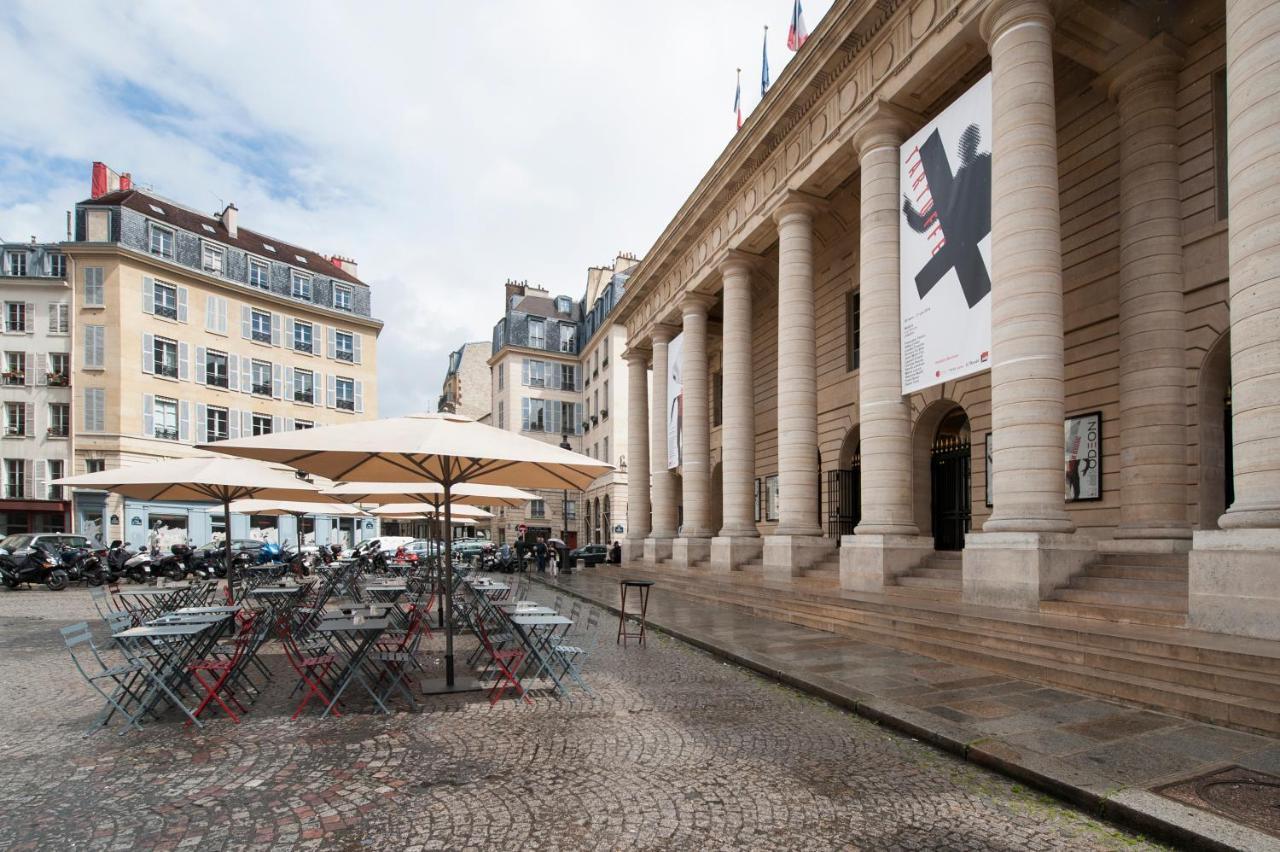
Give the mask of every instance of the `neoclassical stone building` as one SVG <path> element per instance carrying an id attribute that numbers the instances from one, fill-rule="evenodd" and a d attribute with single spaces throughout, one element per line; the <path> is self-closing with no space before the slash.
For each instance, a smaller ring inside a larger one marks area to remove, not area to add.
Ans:
<path id="1" fill-rule="evenodd" d="M 628 557 L 714 571 L 759 570 L 779 578 L 836 570 L 845 589 L 930 596 L 1010 609 L 1045 610 L 1280 639 L 1280 219 L 1280 5 L 1268 0 L 1085 0 L 1063 4 L 1045 0 L 839 0 L 634 271 L 615 313 L 627 327 L 629 375 Z M 901 391 L 899 292 L 900 144 L 987 74 L 991 74 L 991 369 L 906 396 Z M 1065 499 L 1064 420 L 1098 414 L 1098 499 Z M 667 467 L 669 348 L 681 333 L 682 461 Z"/>

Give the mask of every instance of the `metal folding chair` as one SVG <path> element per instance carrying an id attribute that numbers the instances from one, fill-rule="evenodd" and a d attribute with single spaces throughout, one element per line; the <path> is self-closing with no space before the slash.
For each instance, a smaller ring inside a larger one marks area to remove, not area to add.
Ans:
<path id="1" fill-rule="evenodd" d="M 293 691 L 293 695 L 303 686 L 307 690 L 290 719 L 295 721 L 313 697 L 319 698 L 321 705 L 327 705 L 331 702 L 327 693 L 331 686 L 325 681 L 336 660 L 336 655 L 329 653 L 309 655 L 300 648 L 292 637 L 285 636 L 281 641 L 287 660 L 299 676 L 299 683 Z M 340 712 L 335 707 L 331 712 L 336 716 L 341 716 Z"/>
<path id="2" fill-rule="evenodd" d="M 145 707 L 140 696 L 130 688 L 138 679 L 143 669 L 142 663 L 131 661 L 109 667 L 99 654 L 86 621 L 59 629 L 67 649 L 77 669 L 86 682 L 105 700 L 106 704 L 84 736 L 88 736 L 105 725 L 116 711 L 120 713 L 128 720 L 128 725 L 142 731 L 142 726 L 138 721 L 145 712 Z M 87 671 L 77 651 L 84 645 L 88 646 L 97 667 L 96 672 Z M 110 694 L 100 685 L 106 680 L 115 685 Z M 136 705 L 136 712 L 130 712 L 126 704 Z"/>
<path id="3" fill-rule="evenodd" d="M 595 694 L 581 677 L 581 665 L 595 649 L 599 639 L 599 608 L 591 607 L 588 616 L 585 630 L 574 635 L 573 641 L 552 646 L 553 663 L 558 662 L 561 669 L 560 676 L 569 675 L 587 694 Z M 575 617 L 575 627 L 578 622 Z"/>
<path id="4" fill-rule="evenodd" d="M 190 710 L 181 700 L 177 690 L 166 681 L 165 656 L 149 643 L 133 642 L 123 639 L 115 640 L 115 645 L 128 662 L 140 666 L 139 678 L 148 684 L 149 688 L 143 701 L 144 705 L 149 708 L 153 703 L 152 698 L 158 693 L 162 693 L 170 705 L 179 709 L 192 721 L 196 721 Z M 109 615 L 107 619 L 108 629 L 112 635 L 122 632 L 136 626 L 134 616 L 126 612 L 117 612 Z M 148 713 L 157 718 L 156 714 L 148 709 Z"/>
<path id="5" fill-rule="evenodd" d="M 477 622 L 477 632 L 482 646 L 489 655 L 497 674 L 497 679 L 488 694 L 491 706 L 497 703 L 509 689 L 513 689 L 528 705 L 533 703 L 516 674 L 524 662 L 525 652 L 522 648 L 497 649 L 490 640 L 483 621 L 481 618 Z"/>

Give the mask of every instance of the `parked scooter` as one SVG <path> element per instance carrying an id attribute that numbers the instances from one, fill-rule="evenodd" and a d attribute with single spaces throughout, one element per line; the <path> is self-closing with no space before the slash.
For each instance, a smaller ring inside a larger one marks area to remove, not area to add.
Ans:
<path id="1" fill-rule="evenodd" d="M 170 548 L 170 553 L 165 555 L 152 565 L 153 574 L 176 580 L 182 580 L 189 576 L 199 579 L 204 579 L 207 575 L 191 547 L 185 543 L 175 543 Z"/>
<path id="2" fill-rule="evenodd" d="M 0 579 L 9 589 L 16 589 L 20 585 L 45 584 L 50 591 L 60 591 L 66 589 L 69 583 L 67 572 L 62 568 L 59 560 L 51 554 L 38 547 L 26 547 L 18 550 L 11 554 L 0 548 Z"/>
<path id="3" fill-rule="evenodd" d="M 113 540 L 106 552 L 103 561 L 107 582 L 113 583 L 118 582 L 120 578 L 127 576 L 126 563 L 136 554 L 133 548 L 125 544 L 120 540 Z"/>
<path id="4" fill-rule="evenodd" d="M 93 586 L 99 586 L 106 582 L 106 572 L 102 565 L 100 558 L 90 548 L 63 547 L 58 553 L 57 558 L 63 570 L 67 573 L 69 581 L 86 583 Z"/>
<path id="5" fill-rule="evenodd" d="M 124 573 L 133 583 L 147 583 L 153 576 L 153 559 L 150 550 L 143 548 L 134 555 L 127 559 L 124 565 Z"/>

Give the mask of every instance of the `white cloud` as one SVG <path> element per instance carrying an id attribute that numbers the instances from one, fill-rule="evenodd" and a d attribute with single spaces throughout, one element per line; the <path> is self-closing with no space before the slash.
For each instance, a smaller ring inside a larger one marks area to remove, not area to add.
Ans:
<path id="1" fill-rule="evenodd" d="M 743 102 L 752 107 L 758 98 L 761 24 L 771 24 L 771 67 L 776 80 L 789 54 L 784 47 L 790 0 L 656 0 L 650 3 L 493 0 L 466 4 L 170 3 L 47 3 L 29 0 L 0 11 L 0 78 L 21 83 L 0 126 L 0 237 L 61 239 L 67 209 L 87 194 L 89 162 L 99 158 L 182 203 L 211 211 L 234 199 L 245 225 L 321 251 L 353 255 L 374 291 L 375 313 L 387 322 L 379 347 L 382 414 L 434 407 L 448 352 L 467 340 L 487 340 L 501 309 L 503 280 L 523 277 L 559 292 L 581 295 L 587 265 L 605 263 L 620 249 L 643 254 L 732 136 L 734 67 L 743 67 Z M 805 7 L 811 31 L 831 2 L 823 0 Z"/>

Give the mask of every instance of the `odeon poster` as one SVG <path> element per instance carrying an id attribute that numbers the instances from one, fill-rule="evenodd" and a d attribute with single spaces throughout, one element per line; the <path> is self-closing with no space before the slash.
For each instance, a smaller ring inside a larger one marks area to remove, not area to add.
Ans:
<path id="1" fill-rule="evenodd" d="M 668 351 L 667 408 L 667 469 L 674 469 L 679 467 L 682 461 L 683 399 L 683 389 L 681 377 L 681 366 L 683 359 L 683 333 L 679 333 L 670 341 Z"/>
<path id="2" fill-rule="evenodd" d="M 900 235 L 900 296 L 902 391 L 907 394 L 987 369 L 990 365 L 991 335 L 991 198 L 992 82 L 989 73 L 900 147 L 901 210 Z"/>

